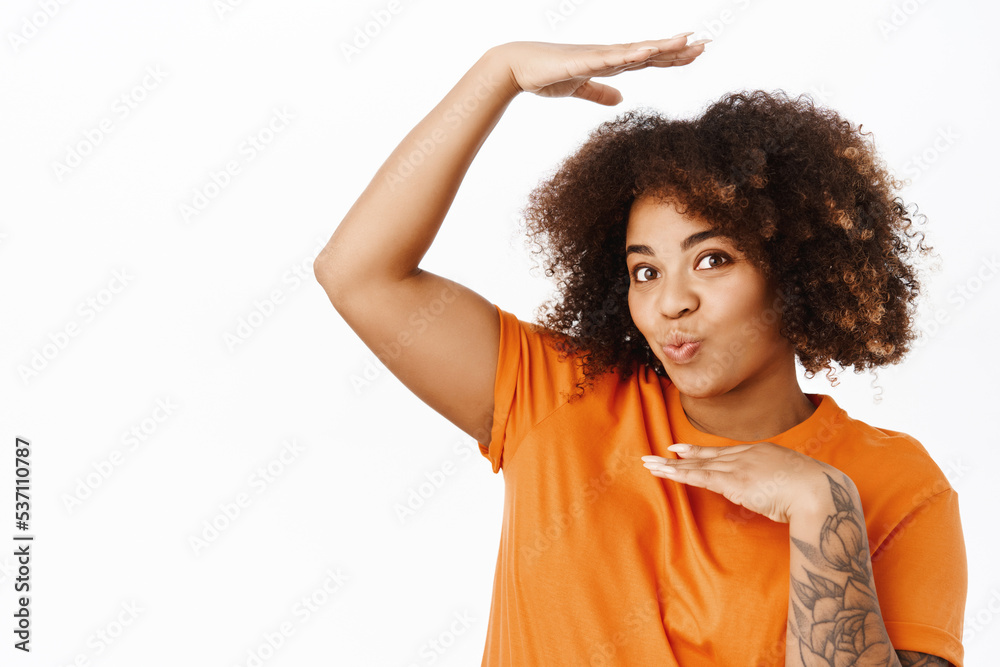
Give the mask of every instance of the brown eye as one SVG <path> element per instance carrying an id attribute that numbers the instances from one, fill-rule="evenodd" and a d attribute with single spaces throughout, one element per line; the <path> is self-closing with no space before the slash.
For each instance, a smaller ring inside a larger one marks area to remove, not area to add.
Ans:
<path id="1" fill-rule="evenodd" d="M 638 283 L 642 283 L 647 282 L 651 279 L 640 279 L 640 276 L 644 276 L 644 272 L 649 271 L 656 274 L 655 270 L 650 267 L 646 266 L 641 266 L 636 268 L 633 272 L 633 279 Z"/>
<path id="2" fill-rule="evenodd" d="M 717 268 L 724 265 L 729 262 L 729 257 L 722 253 L 709 253 L 701 258 L 697 266 L 700 267 L 705 263 L 705 260 L 712 258 L 717 258 L 722 260 L 721 262 L 713 263 L 703 268 Z"/>

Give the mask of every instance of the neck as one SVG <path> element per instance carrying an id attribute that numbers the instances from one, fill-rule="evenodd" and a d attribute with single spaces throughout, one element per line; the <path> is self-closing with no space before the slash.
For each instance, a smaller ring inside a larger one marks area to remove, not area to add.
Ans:
<path id="1" fill-rule="evenodd" d="M 808 418 L 817 408 L 801 390 L 795 377 L 794 359 L 791 364 L 774 373 L 749 380 L 720 395 L 701 398 L 680 394 L 680 402 L 692 426 L 703 432 L 738 441 L 764 441 L 788 430 Z"/>

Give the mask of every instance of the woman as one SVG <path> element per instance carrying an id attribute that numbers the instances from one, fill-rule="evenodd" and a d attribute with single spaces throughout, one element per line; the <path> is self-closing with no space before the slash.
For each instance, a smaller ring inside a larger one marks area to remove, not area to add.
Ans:
<path id="1" fill-rule="evenodd" d="M 956 494 L 921 444 L 911 436 L 853 421 L 828 395 L 803 394 L 794 375 L 796 357 L 810 374 L 837 363 L 860 370 L 898 362 L 913 337 L 912 304 L 919 288 L 906 256 L 929 250 L 909 232 L 910 219 L 889 188 L 896 186 L 858 132 L 834 113 L 767 93 L 729 95 L 692 122 L 633 113 L 601 126 L 550 180 L 531 194 L 529 233 L 547 253 L 561 292 L 544 325 L 524 322 L 463 286 L 418 268 L 471 162 L 512 99 L 522 92 L 618 105 L 621 93 L 592 79 L 635 69 L 689 65 L 703 53 L 705 40 L 686 44 L 687 33 L 663 40 L 609 46 L 513 42 L 490 49 L 393 152 L 337 229 L 313 267 L 336 310 L 372 350 L 400 349 L 383 363 L 414 393 L 472 437 L 505 481 L 504 516 L 483 665 L 961 665 L 967 565 Z M 433 303 L 438 310 L 414 329 L 412 315 Z"/>

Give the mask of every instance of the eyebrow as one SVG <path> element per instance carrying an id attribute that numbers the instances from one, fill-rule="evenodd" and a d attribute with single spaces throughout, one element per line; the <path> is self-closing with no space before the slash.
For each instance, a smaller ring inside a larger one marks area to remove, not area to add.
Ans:
<path id="1" fill-rule="evenodd" d="M 681 243 L 681 250 L 686 251 L 701 242 L 710 238 L 716 237 L 721 235 L 717 230 L 712 229 L 694 233 Z M 655 256 L 655 253 L 650 246 L 643 244 L 633 244 L 626 247 L 626 257 L 633 253 L 637 253 L 649 256 Z"/>

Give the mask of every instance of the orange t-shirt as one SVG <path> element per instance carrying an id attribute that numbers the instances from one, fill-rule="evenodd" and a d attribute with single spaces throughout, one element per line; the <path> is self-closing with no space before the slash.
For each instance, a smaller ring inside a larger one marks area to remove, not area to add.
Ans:
<path id="1" fill-rule="evenodd" d="M 783 665 L 789 592 L 789 524 L 778 523 L 735 504 L 715 492 L 653 476 L 642 464 L 641 455 L 676 456 L 665 448 L 678 441 L 709 447 L 741 443 L 694 429 L 685 416 L 674 384 L 645 367 L 624 382 L 617 371 L 602 376 L 573 404 L 566 399 L 583 376 L 582 367 L 547 344 L 552 332 L 521 320 L 496 306 L 501 320 L 494 420 L 489 443 L 478 443 L 495 473 L 502 469 L 505 488 L 503 519 L 483 665 L 491 667 L 638 665 Z M 806 394 L 817 408 L 808 419 L 768 441 L 805 453 L 844 472 L 854 481 L 862 502 L 880 610 L 894 648 L 938 655 L 961 667 L 964 657 L 961 642 L 967 587 L 967 562 L 957 494 L 923 446 L 906 433 L 876 428 L 851 418 L 827 395 Z"/>

